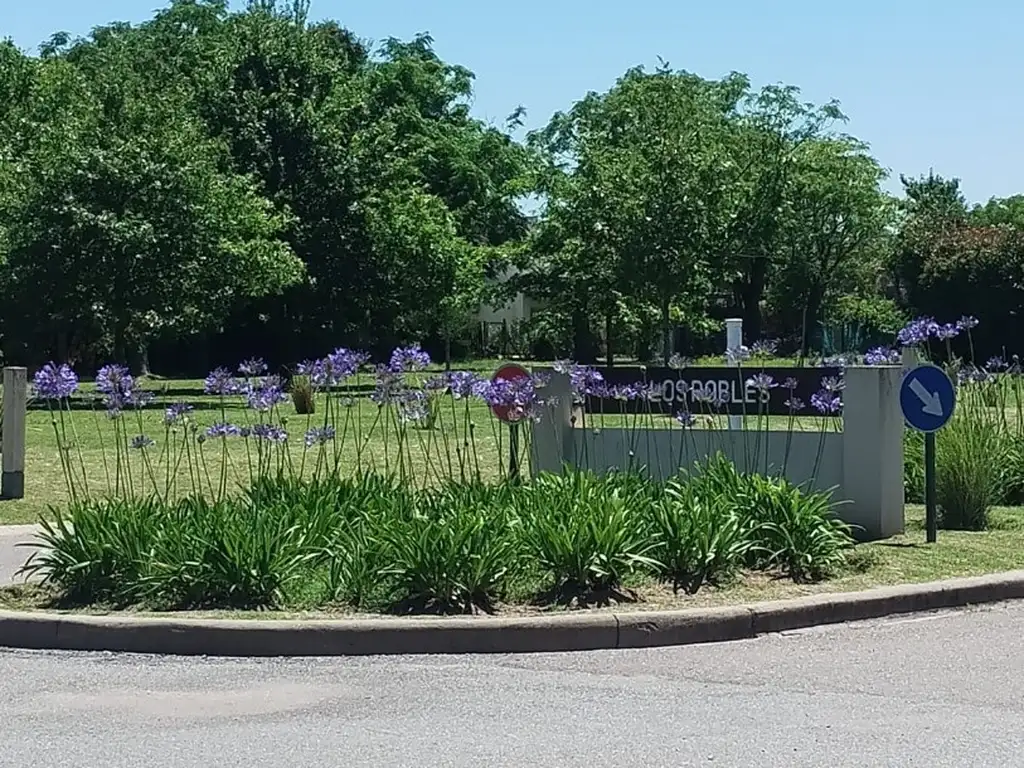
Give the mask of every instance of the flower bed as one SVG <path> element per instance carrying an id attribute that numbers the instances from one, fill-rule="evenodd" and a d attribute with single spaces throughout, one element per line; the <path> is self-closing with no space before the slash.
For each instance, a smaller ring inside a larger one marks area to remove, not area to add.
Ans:
<path id="1" fill-rule="evenodd" d="M 528 484 L 450 483 L 420 491 L 376 475 L 313 481 L 262 481 L 245 493 L 211 502 L 196 496 L 176 502 L 148 499 L 80 502 L 46 525 L 28 571 L 41 573 L 64 603 L 180 609 L 231 607 L 310 608 L 341 604 L 358 610 L 412 612 L 493 612 L 504 602 L 584 605 L 637 598 L 628 586 L 637 579 L 658 580 L 687 593 L 731 581 L 746 568 L 806 581 L 822 578 L 842 567 L 852 542 L 848 528 L 834 517 L 828 494 L 807 494 L 782 480 L 739 474 L 730 462 L 716 456 L 663 487 L 636 475 L 614 474 L 602 477 L 581 473 L 542 477 Z"/>

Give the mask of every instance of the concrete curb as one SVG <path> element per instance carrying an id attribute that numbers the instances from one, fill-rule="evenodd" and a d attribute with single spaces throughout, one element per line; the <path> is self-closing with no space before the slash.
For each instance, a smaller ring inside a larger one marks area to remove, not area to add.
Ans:
<path id="1" fill-rule="evenodd" d="M 32 649 L 242 657 L 551 652 L 669 646 L 746 639 L 765 634 L 814 626 L 1024 598 L 1024 570 L 999 574 L 752 604 L 743 606 L 656 612 L 602 613 L 520 618 L 455 617 L 446 619 L 410 618 L 319 620 L 223 620 L 119 617 L 0 611 L 0 647 Z"/>

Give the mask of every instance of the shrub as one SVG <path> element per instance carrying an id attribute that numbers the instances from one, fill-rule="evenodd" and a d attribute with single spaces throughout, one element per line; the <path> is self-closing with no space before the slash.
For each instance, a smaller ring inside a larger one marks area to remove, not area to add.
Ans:
<path id="1" fill-rule="evenodd" d="M 639 569 L 661 567 L 651 555 L 657 546 L 642 512 L 644 498 L 641 486 L 620 475 L 612 474 L 602 478 L 591 473 L 577 472 L 564 475 L 544 475 L 515 497 L 515 511 L 521 527 L 525 549 L 551 578 L 553 592 L 559 599 L 585 602 L 593 597 L 602 602 L 612 595 L 621 599 L 628 597 L 621 590 L 624 580 Z"/>
<path id="2" fill-rule="evenodd" d="M 998 423 L 978 409 L 969 407 L 958 412 L 936 438 L 936 501 L 940 510 L 939 523 L 944 528 L 971 530 L 985 530 L 988 525 L 988 512 L 991 506 L 999 500 L 1003 476 L 1007 463 L 1007 454 Z"/>
<path id="3" fill-rule="evenodd" d="M 297 375 L 293 377 L 291 384 L 291 397 L 296 413 L 300 415 L 310 415 L 315 413 L 315 403 L 314 390 L 309 377 L 305 375 Z"/>
<path id="4" fill-rule="evenodd" d="M 41 530 L 31 545 L 37 549 L 29 557 L 22 571 L 26 576 L 41 576 L 44 583 L 55 586 L 65 599 L 74 603 L 104 603 L 129 604 L 135 601 L 141 565 L 145 562 L 163 511 L 160 504 L 152 500 L 136 502 L 118 500 L 78 502 L 66 509 L 52 508 L 53 521 L 40 519 Z"/>
<path id="5" fill-rule="evenodd" d="M 423 494 L 416 512 L 406 518 L 377 518 L 384 547 L 381 551 L 386 564 L 381 573 L 394 578 L 398 609 L 407 612 L 416 611 L 472 613 L 476 609 L 493 613 L 496 601 L 503 596 L 510 574 L 520 565 L 519 540 L 515 537 L 504 505 L 494 504 L 494 494 L 485 486 L 458 489 L 449 487 L 436 494 Z"/>
<path id="6" fill-rule="evenodd" d="M 670 481 L 663 499 L 652 505 L 652 529 L 658 541 L 656 556 L 662 576 L 671 582 L 676 592 L 681 588 L 692 595 L 704 584 L 719 585 L 733 578 L 752 547 L 750 523 L 739 516 L 731 498 L 723 496 L 705 495 L 698 491 L 695 483 Z"/>
<path id="7" fill-rule="evenodd" d="M 853 545 L 852 528 L 836 517 L 831 493 L 806 491 L 784 479 L 751 475 L 746 478 L 748 485 L 746 496 L 747 512 L 752 517 L 751 530 L 755 537 L 751 552 L 758 558 L 767 557 L 759 563 L 763 567 L 778 566 L 796 582 L 816 581 L 832 575 L 846 563 L 848 553 Z"/>

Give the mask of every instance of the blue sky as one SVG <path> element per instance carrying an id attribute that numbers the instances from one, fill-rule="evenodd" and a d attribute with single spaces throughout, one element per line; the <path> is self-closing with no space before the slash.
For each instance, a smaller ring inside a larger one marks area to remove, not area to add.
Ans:
<path id="1" fill-rule="evenodd" d="M 1024 4 L 1008 0 L 976 0 L 971 4 L 950 0 L 861 0 L 855 3 L 820 0 L 646 0 L 637 3 L 602 0 L 522 0 L 512 3 L 460 0 L 312 0 L 313 18 L 334 18 L 364 39 L 404 38 L 429 31 L 442 58 L 468 67 L 477 75 L 476 115 L 498 123 L 520 103 L 528 110 L 527 128 L 541 127 L 555 110 L 565 109 L 589 90 L 605 91 L 626 68 L 639 64 L 655 67 L 659 55 L 675 67 L 716 78 L 734 70 L 747 73 L 756 85 L 780 81 L 799 86 L 807 99 L 819 103 L 836 97 L 850 118 L 847 130 L 870 144 L 876 157 L 893 173 L 888 188 L 899 190 L 898 175 L 935 172 L 961 178 L 965 193 L 972 202 L 1024 192 L 1024 150 L 1020 138 L 1024 104 L 1018 96 L 1024 76 L 1024 48 L 1019 41 L 1024 22 Z M 0 34 L 31 50 L 56 30 L 85 35 L 94 26 L 114 20 L 143 21 L 162 3 L 158 0 L 4 0 Z"/>

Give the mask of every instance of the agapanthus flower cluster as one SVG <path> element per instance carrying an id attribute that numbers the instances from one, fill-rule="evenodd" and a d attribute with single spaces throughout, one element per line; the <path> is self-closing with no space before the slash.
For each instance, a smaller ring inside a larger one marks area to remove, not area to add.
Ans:
<path id="1" fill-rule="evenodd" d="M 841 410 L 842 404 L 840 396 L 835 392 L 823 388 L 811 396 L 811 405 L 820 413 L 824 415 L 832 415 L 837 414 Z"/>
<path id="2" fill-rule="evenodd" d="M 148 447 L 155 445 L 155 441 L 151 438 L 145 435 L 138 435 L 133 437 L 130 443 L 131 448 L 137 450 L 142 450 Z"/>
<path id="3" fill-rule="evenodd" d="M 318 445 L 323 445 L 335 439 L 336 433 L 335 428 L 329 424 L 324 426 L 311 428 L 306 431 L 304 438 L 305 446 L 308 448 Z"/>
<path id="4" fill-rule="evenodd" d="M 205 435 L 210 438 L 242 437 L 242 428 L 232 423 L 224 422 L 216 422 L 205 430 Z"/>
<path id="5" fill-rule="evenodd" d="M 769 358 L 775 356 L 778 350 L 780 343 L 779 339 L 761 339 L 754 342 L 750 348 L 750 353 L 751 357 L 760 359 Z"/>
<path id="6" fill-rule="evenodd" d="M 117 418 L 126 407 L 142 407 L 147 404 L 152 397 L 151 393 L 136 389 L 135 381 L 127 367 L 116 364 L 111 364 L 102 367 L 96 374 L 96 389 L 102 394 L 104 405 L 110 418 Z"/>
<path id="7" fill-rule="evenodd" d="M 238 373 L 243 376 L 250 377 L 257 377 L 261 376 L 267 372 L 268 368 L 265 362 L 262 358 L 249 358 L 238 365 Z"/>
<path id="8" fill-rule="evenodd" d="M 993 356 L 986 362 L 985 366 L 986 370 L 994 373 L 1006 370 L 1008 368 L 1008 364 L 1001 356 Z"/>
<path id="9" fill-rule="evenodd" d="M 727 348 L 725 356 L 726 362 L 730 365 L 740 365 L 750 359 L 751 355 L 751 351 L 747 346 L 741 345 L 737 347 Z"/>
<path id="10" fill-rule="evenodd" d="M 525 419 L 539 420 L 542 413 L 542 407 L 551 402 L 540 395 L 543 383 L 536 375 L 509 380 L 501 378 L 494 380 L 482 395 L 486 403 L 492 407 L 501 407 L 507 409 L 509 418 L 514 421 Z"/>
<path id="11" fill-rule="evenodd" d="M 193 411 L 193 406 L 185 403 L 178 402 L 173 404 L 166 408 L 164 416 L 164 423 L 168 426 L 175 426 L 185 422 L 189 418 Z"/>
<path id="12" fill-rule="evenodd" d="M 568 360 L 555 362 L 553 367 L 556 372 L 568 375 L 572 392 L 575 402 L 579 403 L 584 402 L 587 397 L 598 395 L 604 382 L 604 378 L 601 373 L 592 367 L 578 364 Z"/>
<path id="13" fill-rule="evenodd" d="M 689 358 L 676 353 L 675 353 L 670 356 L 668 363 L 669 368 L 676 370 L 682 370 L 691 365 L 693 361 Z"/>
<path id="14" fill-rule="evenodd" d="M 772 389 L 778 387 L 778 384 L 771 375 L 762 372 L 750 377 L 746 382 L 747 386 L 762 394 L 768 393 Z"/>
<path id="15" fill-rule="evenodd" d="M 450 373 L 447 377 L 449 389 L 453 397 L 457 399 L 464 399 L 475 396 L 482 396 L 488 386 L 488 382 L 474 373 L 466 371 L 458 371 Z"/>
<path id="16" fill-rule="evenodd" d="M 941 341 L 947 341 L 954 338 L 964 331 L 968 331 L 978 325 L 978 321 L 975 317 L 963 316 L 955 323 L 940 324 L 931 317 L 925 316 L 914 319 L 898 332 L 897 337 L 899 343 L 903 346 L 912 346 L 924 344 L 931 338 Z"/>
<path id="17" fill-rule="evenodd" d="M 893 365 L 901 363 L 901 351 L 892 348 L 880 346 L 876 346 L 868 350 L 864 357 L 865 364 L 870 366 L 887 365 Z"/>
<path id="18" fill-rule="evenodd" d="M 204 393 L 208 395 L 230 396 L 242 394 L 247 389 L 247 382 L 238 378 L 226 368 L 218 367 L 209 373 L 204 381 Z"/>
<path id="19" fill-rule="evenodd" d="M 36 397 L 47 400 L 63 400 L 68 398 L 77 390 L 79 382 L 77 376 L 68 364 L 58 365 L 51 361 L 35 372 L 33 379 L 33 392 Z"/>
<path id="20" fill-rule="evenodd" d="M 431 361 L 429 354 L 423 351 L 420 344 L 416 343 L 405 347 L 399 347 L 393 351 L 387 368 L 394 373 L 403 373 L 414 372 L 423 370 L 430 365 Z"/>
<path id="21" fill-rule="evenodd" d="M 248 407 L 259 412 L 268 412 L 278 405 L 287 401 L 288 397 L 284 390 L 284 384 L 277 375 L 259 379 L 246 389 L 245 395 Z"/>
<path id="22" fill-rule="evenodd" d="M 252 426 L 251 433 L 254 438 L 267 441 L 273 443 L 283 443 L 287 441 L 288 435 L 286 431 L 280 426 L 264 423 L 257 423 Z"/>
<path id="23" fill-rule="evenodd" d="M 311 385 L 316 389 L 329 389 L 340 385 L 356 373 L 369 359 L 369 355 L 363 352 L 344 348 L 337 348 L 325 357 L 314 361 L 304 361 L 297 366 L 298 373 L 309 377 Z"/>

